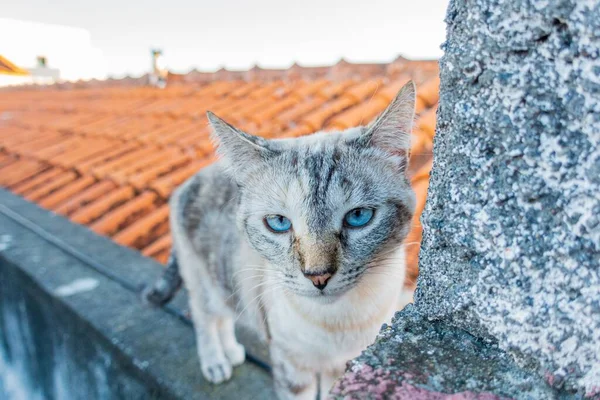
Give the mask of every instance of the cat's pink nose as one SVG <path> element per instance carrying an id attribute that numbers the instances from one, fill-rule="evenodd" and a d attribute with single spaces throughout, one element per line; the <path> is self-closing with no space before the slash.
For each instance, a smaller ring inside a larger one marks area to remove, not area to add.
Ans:
<path id="1" fill-rule="evenodd" d="M 307 279 L 311 280 L 314 286 L 320 290 L 322 290 L 326 287 L 328 282 L 332 275 L 331 273 L 325 273 L 314 275 L 313 275 L 309 273 L 304 274 Z"/>

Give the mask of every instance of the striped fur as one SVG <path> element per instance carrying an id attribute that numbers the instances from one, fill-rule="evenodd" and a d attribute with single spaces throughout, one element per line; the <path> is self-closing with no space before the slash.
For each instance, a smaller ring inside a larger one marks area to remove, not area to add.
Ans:
<path id="1" fill-rule="evenodd" d="M 190 179 L 176 191 L 171 200 L 171 226 L 174 248 L 183 281 L 189 292 L 202 371 L 207 379 L 216 384 L 230 378 L 232 367 L 244 361 L 244 349 L 236 340 L 233 328 L 236 321 L 254 328 L 270 342 L 276 390 L 281 399 L 313 399 L 318 391 L 315 375 L 321 373 L 321 390 L 325 393 L 344 368 L 345 362 L 359 354 L 375 337 L 379 329 L 411 294 L 402 292 L 405 270 L 403 242 L 409 230 L 415 205 L 414 195 L 405 174 L 414 112 L 415 90 L 412 82 L 405 86 L 383 114 L 371 126 L 354 128 L 341 132 L 322 132 L 295 139 L 267 140 L 243 132 L 210 113 L 209 117 L 221 160 Z M 375 211 L 372 221 L 361 229 L 349 229 L 343 225 L 344 214 L 357 207 L 372 207 Z M 272 214 L 284 215 L 292 221 L 292 230 L 282 234 L 274 233 L 265 227 L 264 217 Z M 323 272 L 333 273 L 326 286 L 320 291 L 305 275 Z M 158 283 L 154 292 L 160 304 L 172 296 L 171 290 L 163 288 L 168 279 Z"/>

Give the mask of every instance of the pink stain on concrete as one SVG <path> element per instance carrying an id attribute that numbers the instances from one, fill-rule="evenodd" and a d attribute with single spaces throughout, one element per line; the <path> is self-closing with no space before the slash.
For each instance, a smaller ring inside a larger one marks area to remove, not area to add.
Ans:
<path id="1" fill-rule="evenodd" d="M 395 372 L 392 377 L 391 371 L 380 368 L 376 370 L 367 365 L 361 365 L 353 368 L 351 372 L 346 373 L 342 379 L 336 383 L 331 393 L 332 396 L 341 397 L 346 400 L 359 399 L 386 400 L 390 399 L 395 400 L 497 400 L 504 399 L 491 393 L 477 393 L 469 391 L 451 394 L 438 392 L 411 384 L 405 381 L 412 378 L 412 374 L 408 373 Z"/>

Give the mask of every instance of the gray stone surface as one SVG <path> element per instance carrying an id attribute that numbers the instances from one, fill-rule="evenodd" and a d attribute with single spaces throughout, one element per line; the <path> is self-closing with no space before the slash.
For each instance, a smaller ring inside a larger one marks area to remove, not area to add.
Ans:
<path id="1" fill-rule="evenodd" d="M 417 305 L 431 318 L 444 318 L 478 336 L 492 337 L 521 361 L 540 363 L 539 372 L 559 386 L 584 387 L 591 392 L 600 390 L 600 97 L 600 2 L 555 0 L 542 2 L 477 0 L 468 2 L 452 1 L 447 15 L 448 37 L 441 65 L 441 92 L 434 166 L 427 206 L 423 221 L 425 227 Z"/>
<path id="2" fill-rule="evenodd" d="M 454 328 L 438 321 L 429 321 L 413 307 L 409 306 L 395 317 L 392 326 L 385 326 L 380 333 L 375 345 L 371 346 L 357 359 L 352 361 L 346 374 L 333 390 L 334 397 L 348 399 L 385 399 L 434 400 L 448 398 L 451 393 L 454 399 L 484 399 L 488 400 L 505 398 L 548 399 L 555 397 L 556 393 L 544 379 L 538 379 L 517 366 L 511 356 L 501 350 L 495 345 L 477 338 L 458 328 Z"/>
<path id="3" fill-rule="evenodd" d="M 448 34 L 441 63 L 441 87 L 433 170 L 424 218 L 424 236 L 414 311 L 431 321 L 436 320 L 498 345 L 498 350 L 511 355 L 523 371 L 528 371 L 554 387 L 554 396 L 600 397 L 600 1 L 549 0 L 544 1 L 452 0 L 447 13 Z M 524 391 L 514 395 L 518 398 L 544 398 Z M 411 334 L 411 339 L 427 346 L 427 337 Z M 356 362 L 369 364 L 365 355 Z M 387 348 L 377 345 L 373 351 L 380 352 Z M 402 337 L 400 325 L 394 331 Z"/>

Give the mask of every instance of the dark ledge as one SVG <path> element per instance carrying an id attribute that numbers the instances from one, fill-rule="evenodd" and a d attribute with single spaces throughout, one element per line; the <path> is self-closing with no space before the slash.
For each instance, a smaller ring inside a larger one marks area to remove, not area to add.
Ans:
<path id="1" fill-rule="evenodd" d="M 187 299 L 183 291 L 178 295 L 170 309 L 153 309 L 141 303 L 136 292 L 139 287 L 154 280 L 163 270 L 159 264 L 69 221 L 0 188 L 0 359 L 19 370 L 35 391 L 42 392 L 42 397 L 54 398 L 65 384 L 70 391 L 77 383 L 81 394 L 95 396 L 102 393 L 112 398 L 178 398 L 185 399 L 206 398 L 217 399 L 248 398 L 264 399 L 273 397 L 270 375 L 259 364 L 266 359 L 266 353 L 247 332 L 240 330 L 240 337 L 252 354 L 258 356 L 258 363 L 248 362 L 234 369 L 232 381 L 216 386 L 205 382 L 200 372 L 192 325 L 182 317 Z M 84 286 L 82 290 L 70 295 L 63 291 L 78 283 Z M 78 255 L 67 249 L 75 249 Z"/>

